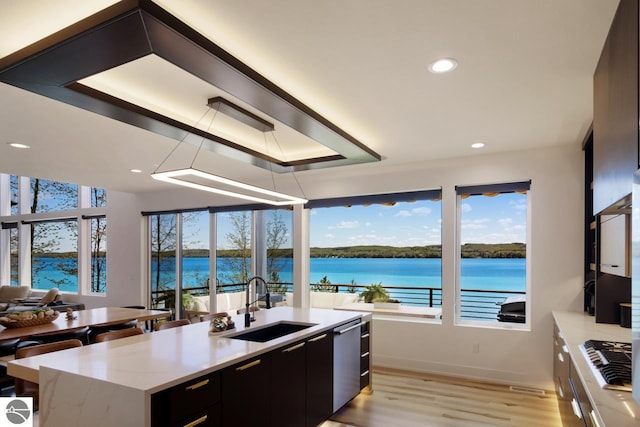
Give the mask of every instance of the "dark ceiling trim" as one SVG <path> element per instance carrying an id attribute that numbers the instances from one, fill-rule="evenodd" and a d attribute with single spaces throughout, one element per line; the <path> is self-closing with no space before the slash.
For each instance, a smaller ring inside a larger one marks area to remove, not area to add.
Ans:
<path id="1" fill-rule="evenodd" d="M 154 54 L 230 94 L 274 119 L 281 122 L 334 151 L 339 155 L 285 162 L 277 160 L 218 137 L 210 139 L 212 145 L 220 147 L 216 152 L 235 159 L 278 172 L 313 169 L 352 164 L 380 161 L 381 156 L 242 62 L 150 0 L 124 0 L 50 36 L 0 60 L 0 81 L 72 105 L 178 140 L 186 129 L 193 130 L 193 126 L 172 120 L 165 120 L 157 113 L 146 115 L 139 109 L 126 108 L 124 101 L 117 102 L 107 97 L 95 98 L 87 91 L 79 91 L 77 81 L 148 55 Z M 207 94 L 203 94 L 203 105 L 207 104 Z"/>
<path id="2" fill-rule="evenodd" d="M 413 202 L 423 200 L 439 201 L 442 197 L 442 189 L 434 189 L 430 190 L 425 190 L 408 192 L 353 196 L 311 200 L 303 206 L 309 209 L 317 208 L 338 207 L 389 203 L 408 202 Z"/>

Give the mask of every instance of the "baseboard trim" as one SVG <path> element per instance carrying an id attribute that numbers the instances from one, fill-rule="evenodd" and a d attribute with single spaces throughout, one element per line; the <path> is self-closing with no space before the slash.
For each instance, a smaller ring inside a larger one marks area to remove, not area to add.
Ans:
<path id="1" fill-rule="evenodd" d="M 524 388 L 545 390 L 553 393 L 554 387 L 553 381 L 542 381 L 538 378 L 515 372 L 504 371 L 458 365 L 453 365 L 378 355 L 375 355 L 373 363 L 375 369 L 376 367 L 424 373 L 492 383 Z"/>

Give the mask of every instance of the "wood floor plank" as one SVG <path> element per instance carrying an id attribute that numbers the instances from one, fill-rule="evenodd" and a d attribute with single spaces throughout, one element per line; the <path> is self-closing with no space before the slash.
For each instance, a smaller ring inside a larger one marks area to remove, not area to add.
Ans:
<path id="1" fill-rule="evenodd" d="M 555 394 L 547 390 L 544 395 L 523 393 L 510 390 L 508 386 L 448 377 L 377 368 L 372 375 L 374 393 L 370 394 L 360 394 L 331 418 L 323 427 L 387 427 L 391 426 L 414 427 L 420 426 L 447 427 L 485 427 L 489 426 L 548 427 L 561 427 L 561 423 Z"/>

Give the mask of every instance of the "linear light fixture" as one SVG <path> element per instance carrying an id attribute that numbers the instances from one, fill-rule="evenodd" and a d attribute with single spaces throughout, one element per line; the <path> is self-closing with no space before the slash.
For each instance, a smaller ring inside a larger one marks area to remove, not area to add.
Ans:
<path id="1" fill-rule="evenodd" d="M 188 168 L 164 172 L 155 172 L 150 176 L 157 180 L 214 193 L 243 199 L 251 201 L 279 206 L 308 203 L 307 199 L 297 197 L 265 189 L 198 170 L 191 167 Z M 211 186 L 211 182 L 219 183 L 230 187 L 237 188 L 262 195 L 272 196 L 273 199 L 266 198 L 238 192 L 231 189 L 227 190 Z"/>
<path id="2" fill-rule="evenodd" d="M 208 100 L 207 104 L 210 108 L 215 109 L 222 113 L 239 121 L 259 131 L 263 132 L 274 131 L 275 129 L 274 124 L 260 117 L 222 97 L 215 97 Z"/>

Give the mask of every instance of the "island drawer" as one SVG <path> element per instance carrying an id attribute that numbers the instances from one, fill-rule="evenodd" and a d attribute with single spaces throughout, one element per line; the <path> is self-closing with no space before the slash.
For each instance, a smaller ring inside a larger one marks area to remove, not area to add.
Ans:
<path id="1" fill-rule="evenodd" d="M 164 420 L 168 420 L 169 426 L 179 421 L 193 418 L 195 421 L 204 416 L 204 412 L 207 412 L 209 407 L 220 401 L 221 387 L 220 373 L 215 372 L 185 382 L 155 394 L 152 398 L 152 421 L 153 425 L 164 425 Z M 210 425 L 212 413 L 207 418 L 210 420 L 205 425 Z M 201 414 L 199 417 L 193 417 L 197 414 Z"/>

